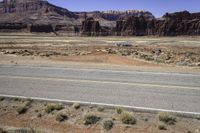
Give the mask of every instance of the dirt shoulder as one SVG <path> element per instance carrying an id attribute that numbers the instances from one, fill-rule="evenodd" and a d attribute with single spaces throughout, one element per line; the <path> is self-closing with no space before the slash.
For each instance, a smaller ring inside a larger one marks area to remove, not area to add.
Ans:
<path id="1" fill-rule="evenodd" d="M 57 132 L 62 133 L 70 131 L 70 132 L 83 133 L 99 133 L 105 132 L 116 133 L 114 132 L 123 133 L 123 132 L 130 133 L 169 133 L 173 132 L 178 133 L 184 133 L 193 132 L 198 133 L 199 129 L 200 122 L 198 117 L 192 118 L 185 118 L 176 116 L 172 114 L 164 113 L 155 114 L 149 113 L 142 113 L 124 109 L 123 108 L 111 109 L 100 106 L 84 106 L 77 103 L 71 104 L 51 103 L 43 101 L 34 101 L 30 99 L 8 98 L 0 97 L 0 128 L 5 130 L 18 129 L 31 129 L 36 131 L 49 132 Z M 160 118 L 164 117 L 165 119 Z"/>
<path id="2" fill-rule="evenodd" d="M 48 66 L 66 67 L 70 66 L 75 67 L 79 67 L 107 69 L 129 69 L 151 71 L 183 72 L 184 73 L 200 73 L 200 48 L 199 37 L 188 37 L 166 38 L 144 37 L 123 37 L 125 38 L 117 37 L 96 37 L 92 38 L 86 37 L 68 37 L 42 36 L 37 36 L 15 35 L 9 36 L 3 35 L 5 36 L 0 36 L 0 64 L 12 64 L 25 65 Z"/>
<path id="3" fill-rule="evenodd" d="M 131 70 L 142 71 L 163 72 L 168 72 L 189 73 L 200 73 L 200 68 L 196 67 L 178 66 L 165 65 L 146 62 L 142 60 L 136 59 L 130 59 L 116 55 L 95 55 L 77 56 L 65 57 L 61 56 L 51 57 L 47 57 L 27 56 L 11 55 L 7 54 L 7 55 L 0 54 L 0 64 L 3 65 L 21 65 L 30 66 L 51 67 L 66 67 L 75 68 L 98 69 L 102 69 L 123 70 Z"/>

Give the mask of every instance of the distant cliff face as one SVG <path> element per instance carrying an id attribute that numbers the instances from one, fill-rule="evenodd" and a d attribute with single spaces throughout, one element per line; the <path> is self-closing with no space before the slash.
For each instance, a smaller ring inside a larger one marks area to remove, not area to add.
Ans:
<path id="1" fill-rule="evenodd" d="M 0 2 L 0 22 L 15 22 L 32 23 L 36 23 L 34 22 L 41 23 L 53 23 L 55 20 L 55 23 L 57 23 L 56 21 L 60 21 L 65 19 L 66 18 L 75 18 L 77 17 L 74 13 L 67 10 L 53 5 L 49 3 L 45 0 L 2 0 L 4 1 Z"/>
<path id="2" fill-rule="evenodd" d="M 186 11 L 182 11 L 184 12 L 168 13 L 166 13 L 161 20 L 155 19 L 150 20 L 143 17 L 130 17 L 127 19 L 125 19 L 117 21 L 116 30 L 117 35 L 129 35 L 127 36 L 136 35 L 153 35 L 168 36 L 187 35 L 200 35 L 200 13 L 192 13 L 192 14 Z"/>
<path id="3" fill-rule="evenodd" d="M 68 10 L 51 4 L 45 0 L 3 0 L 0 4 L 0 32 L 25 31 L 28 32 L 54 32 L 57 34 L 58 32 L 73 33 L 81 33 L 84 35 L 122 35 L 126 36 L 153 35 L 169 36 L 184 35 L 200 35 L 200 13 L 190 13 L 186 11 L 180 12 L 171 13 L 167 13 L 160 19 L 156 19 L 150 12 L 146 11 L 133 10 L 121 11 L 117 11 L 111 10 L 107 11 L 81 12 L 72 12 Z"/>
<path id="4" fill-rule="evenodd" d="M 103 14 L 103 18 L 110 20 L 114 20 L 115 21 L 121 18 L 126 18 L 132 16 L 137 17 L 144 16 L 146 18 L 151 18 L 151 19 L 155 18 L 152 13 L 151 13 L 147 11 L 137 10 L 132 10 L 122 11 L 108 10 L 110 11 L 106 11 L 100 12 Z"/>
<path id="5" fill-rule="evenodd" d="M 85 17 L 90 17 L 94 18 L 94 19 L 99 21 L 102 25 L 107 26 L 111 26 L 111 27 L 115 25 L 114 23 L 113 25 L 113 21 L 116 21 L 122 18 L 124 19 L 129 17 L 132 16 L 136 17 L 145 16 L 143 17 L 152 19 L 155 18 L 152 13 L 148 12 L 148 11 L 132 10 L 123 11 L 109 10 L 110 11 L 105 11 L 99 12 L 101 11 L 89 12 L 76 12 L 76 16 L 77 14 L 81 20 L 85 20 Z"/>
<path id="6" fill-rule="evenodd" d="M 3 2 L 0 2 L 0 22 L 12 22 L 25 23 L 30 24 L 28 23 L 47 24 L 57 24 L 59 23 L 67 25 L 81 25 L 83 21 L 87 18 L 92 17 L 96 20 L 99 21 L 100 24 L 104 26 L 113 27 L 115 26 L 115 21 L 116 21 L 120 18 L 125 18 L 129 16 L 141 16 L 141 15 L 145 16 L 149 18 L 154 18 L 154 17 L 150 12 L 133 10 L 121 11 L 105 11 L 101 12 L 97 11 L 93 12 L 72 12 L 66 9 L 58 7 L 49 3 L 48 1 L 44 0 L 3 0 Z"/>
<path id="7" fill-rule="evenodd" d="M 3 2 L 1 2 L 0 7 L 0 13 L 18 13 L 23 12 L 36 11 L 41 9 L 42 8 L 46 8 L 48 6 L 48 2 L 47 1 L 35 0 L 3 0 Z"/>

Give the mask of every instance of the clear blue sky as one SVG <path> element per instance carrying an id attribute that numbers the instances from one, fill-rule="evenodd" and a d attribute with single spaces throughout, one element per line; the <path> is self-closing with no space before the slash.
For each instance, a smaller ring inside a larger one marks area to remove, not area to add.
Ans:
<path id="1" fill-rule="evenodd" d="M 127 10 L 131 9 L 142 10 L 146 10 L 151 12 L 157 17 L 161 17 L 164 13 L 168 12 L 172 12 L 179 11 L 187 10 L 191 12 L 200 12 L 200 0 L 48 0 L 49 2 L 54 4 L 58 6 L 60 6 L 72 11 L 95 11 L 100 10 L 98 11 L 109 10 Z"/>

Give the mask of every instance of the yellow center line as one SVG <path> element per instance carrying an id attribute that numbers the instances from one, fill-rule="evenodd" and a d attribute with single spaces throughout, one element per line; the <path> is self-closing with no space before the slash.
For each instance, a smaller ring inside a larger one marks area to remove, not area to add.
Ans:
<path id="1" fill-rule="evenodd" d="M 60 81 L 74 82 L 89 83 L 96 83 L 107 84 L 124 85 L 134 86 L 147 87 L 157 87 L 161 88 L 180 89 L 197 90 L 200 90 L 200 87 L 186 86 L 171 85 L 159 84 L 143 83 L 138 83 L 134 82 L 130 83 L 126 82 L 112 81 L 93 80 L 85 79 L 71 79 L 55 77 L 36 77 L 20 76 L 12 76 L 0 75 L 0 78 L 4 78 L 17 79 L 36 80 L 43 80 Z"/>

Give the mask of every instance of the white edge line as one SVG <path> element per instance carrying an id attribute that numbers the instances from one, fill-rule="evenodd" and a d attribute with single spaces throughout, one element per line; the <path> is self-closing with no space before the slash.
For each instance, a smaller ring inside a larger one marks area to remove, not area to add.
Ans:
<path id="1" fill-rule="evenodd" d="M 119 107 L 131 109 L 138 111 L 145 112 L 166 112 L 178 114 L 185 116 L 191 116 L 200 115 L 200 112 L 194 112 L 180 111 L 172 110 L 162 109 L 150 108 L 144 107 L 140 107 L 124 105 L 111 104 L 101 103 L 92 102 L 78 101 L 69 100 L 55 99 L 46 98 L 34 97 L 19 96 L 15 95 L 10 95 L 0 94 L 1 97 L 16 98 L 26 99 L 30 98 L 34 100 L 49 101 L 54 102 L 71 103 L 78 103 L 88 105 L 95 105 L 111 107 Z"/>

